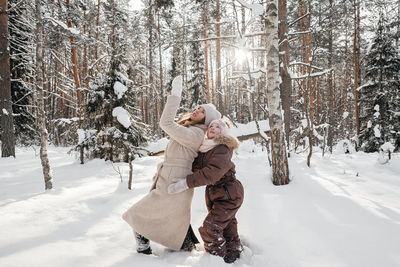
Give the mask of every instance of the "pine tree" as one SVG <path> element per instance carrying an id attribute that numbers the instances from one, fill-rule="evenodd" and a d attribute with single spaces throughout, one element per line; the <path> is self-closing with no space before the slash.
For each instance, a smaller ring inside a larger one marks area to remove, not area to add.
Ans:
<path id="1" fill-rule="evenodd" d="M 204 54 L 201 47 L 200 42 L 191 42 L 190 56 L 189 57 L 191 66 L 190 69 L 191 74 L 191 78 L 188 82 L 189 86 L 189 92 L 191 100 L 189 107 L 192 108 L 197 105 L 206 101 L 205 98 L 205 93 L 206 87 L 205 83 L 204 62 Z M 199 34 L 195 33 L 193 35 L 194 40 L 199 38 Z"/>
<path id="2" fill-rule="evenodd" d="M 399 145 L 400 130 L 399 123 L 399 99 L 400 95 L 399 91 L 400 87 L 400 58 L 393 44 L 393 40 L 390 35 L 386 30 L 383 15 L 381 15 L 376 33 L 371 48 L 366 57 L 366 68 L 365 79 L 367 82 L 362 86 L 361 93 L 360 104 L 362 109 L 361 124 L 360 140 L 361 148 L 367 152 L 374 152 L 379 151 L 380 146 L 386 142 Z"/>
<path id="3" fill-rule="evenodd" d="M 121 73 L 117 73 L 114 75 L 109 75 L 97 78 L 94 82 L 90 84 L 90 90 L 88 97 L 87 109 L 89 120 L 89 133 L 96 129 L 96 136 L 93 143 L 89 144 L 90 148 L 93 152 L 93 156 L 97 158 L 102 158 L 116 162 L 121 161 L 127 162 L 129 158 L 129 154 L 137 153 L 137 147 L 146 141 L 146 133 L 147 126 L 139 122 L 139 120 L 135 115 L 136 111 L 135 107 L 131 104 L 135 98 L 134 93 L 129 80 Z"/>
<path id="4" fill-rule="evenodd" d="M 128 45 L 124 37 L 124 26 L 127 27 L 126 14 L 118 6 L 116 2 L 111 0 L 105 5 L 107 14 L 111 22 L 110 29 L 111 34 L 109 40 L 109 45 L 111 56 L 109 64 L 109 70 L 106 75 L 101 75 L 93 82 L 89 84 L 89 90 L 87 107 L 89 130 L 90 134 L 87 136 L 92 136 L 93 130 L 96 130 L 96 136 L 92 139 L 94 142 L 91 148 L 94 154 L 93 156 L 113 161 L 123 161 L 128 162 L 129 158 L 138 152 L 137 147 L 146 141 L 147 126 L 139 122 L 139 119 L 135 116 L 136 110 L 133 104 L 136 100 L 136 93 L 132 87 L 132 81 L 128 79 L 123 72 L 128 67 L 125 56 Z"/>

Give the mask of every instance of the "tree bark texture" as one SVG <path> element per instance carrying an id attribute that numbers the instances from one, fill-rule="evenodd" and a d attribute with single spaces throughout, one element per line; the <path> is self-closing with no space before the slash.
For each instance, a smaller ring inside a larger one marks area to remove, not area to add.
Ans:
<path id="1" fill-rule="evenodd" d="M 218 109 L 224 116 L 223 107 L 221 80 L 222 71 L 221 68 L 221 42 L 220 38 L 221 36 L 220 15 L 220 0 L 216 0 L 216 33 L 217 37 L 216 44 L 216 60 L 217 66 L 216 64 L 217 69 L 216 86 L 215 91 L 218 95 L 217 100 L 218 98 Z"/>
<path id="2" fill-rule="evenodd" d="M 354 96 L 355 112 L 356 134 L 358 136 L 360 132 L 359 106 L 358 105 L 358 92 L 357 90 L 359 86 L 359 39 L 358 41 L 359 33 L 359 21 L 360 23 L 359 16 L 359 8 L 360 2 L 359 4 L 358 0 L 354 0 L 353 2 L 354 12 L 354 27 L 353 46 L 354 68 Z"/>
<path id="3" fill-rule="evenodd" d="M 36 8 L 36 18 L 37 22 L 36 27 L 36 39 L 37 37 L 36 46 L 36 88 L 37 98 L 38 118 L 38 122 L 40 134 L 40 156 L 43 172 L 45 184 L 45 189 L 53 189 L 52 180 L 50 166 L 48 158 L 47 150 L 48 142 L 48 133 L 46 128 L 45 117 L 44 101 L 43 86 L 43 72 L 42 68 L 43 64 L 43 25 L 41 11 L 41 0 L 35 0 Z"/>
<path id="4" fill-rule="evenodd" d="M 335 118 L 333 109 L 334 107 L 333 103 L 334 101 L 333 76 L 333 69 L 332 71 L 333 63 L 333 8 L 333 0 L 329 0 L 329 18 L 328 41 L 328 47 L 329 51 L 328 56 L 328 68 L 332 70 L 330 72 L 328 75 L 328 120 L 329 124 L 327 141 L 327 145 L 330 153 L 332 153 L 333 145 L 333 135 L 335 127 L 334 118 Z"/>
<path id="5" fill-rule="evenodd" d="M 287 0 L 279 0 L 279 21 L 278 28 L 279 40 L 280 62 L 280 73 L 282 81 L 280 86 L 282 106 L 284 112 L 284 116 L 285 134 L 287 144 L 289 147 L 290 125 L 291 118 L 290 105 L 291 97 L 292 93 L 291 78 L 289 74 L 290 50 L 289 42 L 287 33 L 288 29 L 287 22 Z"/>
<path id="6" fill-rule="evenodd" d="M 211 103 L 211 98 L 209 82 L 208 60 L 208 49 L 207 40 L 205 40 L 204 43 L 204 50 L 205 66 L 206 86 L 206 95 L 207 103 Z M 203 38 L 206 39 L 207 39 L 207 3 L 206 1 L 203 5 L 202 15 L 203 21 Z"/>
<path id="7" fill-rule="evenodd" d="M 278 0 L 268 0 L 267 3 L 265 24 L 266 26 L 266 34 L 267 38 L 266 43 L 267 78 L 267 91 L 269 114 L 269 123 L 271 131 L 272 173 L 273 185 L 283 185 L 289 183 L 289 173 L 288 162 L 284 137 L 282 114 L 280 103 L 279 74 L 279 66 L 278 21 Z"/>
<path id="8" fill-rule="evenodd" d="M 0 107 L 1 127 L 2 131 L 1 136 L 2 148 L 2 157 L 7 157 L 11 156 L 15 157 L 15 140 L 13 116 L 12 108 L 11 93 L 11 82 L 9 45 L 8 24 L 8 15 L 6 11 L 7 10 L 8 0 L 0 0 Z"/>

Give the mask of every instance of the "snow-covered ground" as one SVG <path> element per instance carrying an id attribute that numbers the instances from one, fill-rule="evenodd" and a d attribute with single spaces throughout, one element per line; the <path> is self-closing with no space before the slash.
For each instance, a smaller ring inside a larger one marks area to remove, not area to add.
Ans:
<path id="1" fill-rule="evenodd" d="M 311 169 L 306 166 L 306 155 L 295 155 L 289 160 L 292 181 L 289 185 L 277 187 L 272 185 L 269 179 L 271 170 L 267 164 L 266 154 L 247 140 L 233 157 L 237 167 L 237 176 L 245 186 L 245 201 L 238 214 L 239 230 L 245 249 L 240 259 L 233 266 L 305 267 L 320 266 L 351 267 L 400 266 L 399 242 L 400 238 L 400 155 L 396 155 L 388 164 L 382 165 L 378 162 L 378 155 L 359 153 L 326 155 L 322 157 L 320 152 L 314 152 Z M 226 266 L 222 259 L 205 253 L 201 245 L 195 252 L 172 252 L 157 244 L 151 244 L 156 256 L 137 255 L 131 229 L 121 218 L 121 214 L 148 191 L 157 163 L 161 161 L 162 157 L 144 157 L 134 161 L 134 187 L 131 191 L 127 189 L 128 165 L 123 163 L 115 164 L 94 159 L 81 166 L 75 157 L 67 154 L 68 148 L 49 147 L 49 156 L 54 178 L 54 189 L 45 192 L 39 157 L 32 148 L 18 148 L 16 158 L 0 158 L 0 266 L 34 266 L 76 266 L 163 266 Z M 192 213 L 192 224 L 196 232 L 206 214 L 202 187 L 195 190 Z M 118 167 L 122 174 L 122 182 L 117 171 Z"/>

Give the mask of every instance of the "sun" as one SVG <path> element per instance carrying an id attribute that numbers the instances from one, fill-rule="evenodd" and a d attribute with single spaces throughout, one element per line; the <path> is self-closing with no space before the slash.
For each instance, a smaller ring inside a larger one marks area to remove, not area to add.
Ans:
<path id="1" fill-rule="evenodd" d="M 240 64 L 241 64 L 248 60 L 250 56 L 249 50 L 248 52 L 247 50 L 242 48 L 239 48 L 235 50 L 235 55 L 236 61 Z"/>

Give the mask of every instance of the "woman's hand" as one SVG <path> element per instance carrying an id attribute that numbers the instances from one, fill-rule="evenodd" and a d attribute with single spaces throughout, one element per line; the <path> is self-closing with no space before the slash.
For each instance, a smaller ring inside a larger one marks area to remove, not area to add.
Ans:
<path id="1" fill-rule="evenodd" d="M 179 75 L 175 77 L 172 82 L 172 86 L 171 95 L 177 96 L 180 97 L 182 93 L 182 77 L 183 76 Z"/>
<path id="2" fill-rule="evenodd" d="M 168 193 L 171 194 L 176 194 L 184 191 L 188 189 L 188 184 L 187 186 L 186 178 L 175 178 L 173 179 L 172 180 L 173 184 L 172 182 L 168 187 Z"/>

